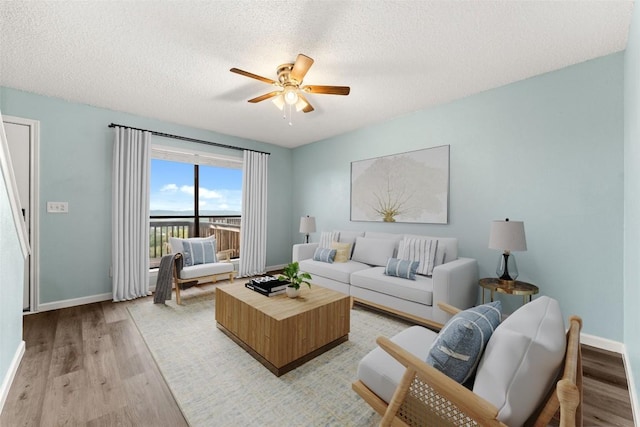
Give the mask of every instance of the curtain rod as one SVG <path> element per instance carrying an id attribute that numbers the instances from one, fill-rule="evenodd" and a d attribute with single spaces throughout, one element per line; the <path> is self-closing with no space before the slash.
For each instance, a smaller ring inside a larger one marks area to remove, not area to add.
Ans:
<path id="1" fill-rule="evenodd" d="M 116 126 L 140 131 L 149 132 L 153 135 L 175 139 L 186 141 L 193 142 L 214 146 L 236 150 L 245 151 L 243 150 L 265 154 L 270 155 L 271 153 L 255 150 L 247 149 L 239 147 L 213 142 L 198 139 L 176 135 L 154 131 L 123 125 L 111 123 L 108 127 L 111 128 L 116 127 Z"/>

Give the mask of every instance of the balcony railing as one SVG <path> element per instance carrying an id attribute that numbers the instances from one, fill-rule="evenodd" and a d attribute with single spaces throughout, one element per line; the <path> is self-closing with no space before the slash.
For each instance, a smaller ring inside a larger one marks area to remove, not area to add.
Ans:
<path id="1" fill-rule="evenodd" d="M 169 237 L 187 238 L 195 236 L 195 223 L 194 219 L 184 218 L 157 218 L 151 217 L 149 235 L 150 246 L 149 251 L 149 269 L 159 268 L 161 257 L 172 252 L 169 243 Z M 240 216 L 212 216 L 210 217 L 200 217 L 199 229 L 201 237 L 215 236 L 217 244 L 217 251 L 227 250 L 231 250 L 231 258 L 238 258 L 240 255 L 240 236 L 241 220 Z"/>

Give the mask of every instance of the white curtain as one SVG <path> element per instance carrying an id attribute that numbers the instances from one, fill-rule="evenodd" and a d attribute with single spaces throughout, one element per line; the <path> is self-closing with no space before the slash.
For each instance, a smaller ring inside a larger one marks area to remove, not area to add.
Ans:
<path id="1" fill-rule="evenodd" d="M 113 151 L 112 207 L 112 229 L 113 301 L 130 300 L 150 294 L 148 281 L 149 271 L 148 261 L 149 251 L 149 204 L 150 182 L 150 141 L 151 133 L 115 126 L 115 139 Z"/>
<path id="2" fill-rule="evenodd" d="M 242 222 L 240 240 L 240 250 L 239 277 L 246 277 L 259 274 L 263 274 L 266 270 L 266 247 L 267 225 L 267 188 L 268 154 L 249 151 L 244 151 L 242 198 Z"/>

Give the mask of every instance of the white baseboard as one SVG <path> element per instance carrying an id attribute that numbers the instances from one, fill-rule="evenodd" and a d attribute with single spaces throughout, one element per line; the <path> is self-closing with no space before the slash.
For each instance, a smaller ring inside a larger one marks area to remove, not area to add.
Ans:
<path id="1" fill-rule="evenodd" d="M 625 350 L 623 354 L 623 358 L 629 393 L 631 402 L 633 418 L 636 426 L 640 418 L 640 408 L 639 397 L 636 392 L 636 386 L 632 370 L 631 370 L 627 364 L 629 359 L 630 359 L 625 345 Z"/>
<path id="2" fill-rule="evenodd" d="M 48 311 L 52 310 L 72 307 L 87 304 L 111 300 L 113 299 L 113 293 L 106 293 L 90 296 L 84 297 L 64 300 L 40 304 L 38 306 L 38 312 Z"/>
<path id="3" fill-rule="evenodd" d="M 624 354 L 625 350 L 623 343 L 600 337 L 581 333 L 580 338 L 581 344 L 583 344 L 620 354 Z"/>
<path id="4" fill-rule="evenodd" d="M 638 395 L 636 394 L 635 381 L 632 372 L 627 365 L 627 361 L 629 358 L 625 345 L 622 343 L 604 338 L 586 334 L 581 334 L 581 344 L 583 344 L 598 348 L 617 353 L 622 355 L 629 393 L 631 402 L 633 418 L 636 423 L 640 416 L 640 408 L 638 400 Z"/>
<path id="5" fill-rule="evenodd" d="M 19 367 L 20 363 L 25 352 L 25 341 L 21 341 L 18 347 L 11 363 L 0 388 L 0 414 L 2 411 L 5 403 L 8 396 L 9 391 Z"/>

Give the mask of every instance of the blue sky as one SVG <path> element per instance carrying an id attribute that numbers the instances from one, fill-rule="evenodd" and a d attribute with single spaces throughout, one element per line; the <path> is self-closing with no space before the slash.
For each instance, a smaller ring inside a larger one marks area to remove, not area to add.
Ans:
<path id="1" fill-rule="evenodd" d="M 151 187 L 150 210 L 192 211 L 193 207 L 194 184 L 193 179 L 193 165 L 189 164 L 156 159 L 152 159 L 151 168 Z M 242 169 L 224 168 L 200 165 L 200 210 L 241 211 Z"/>

